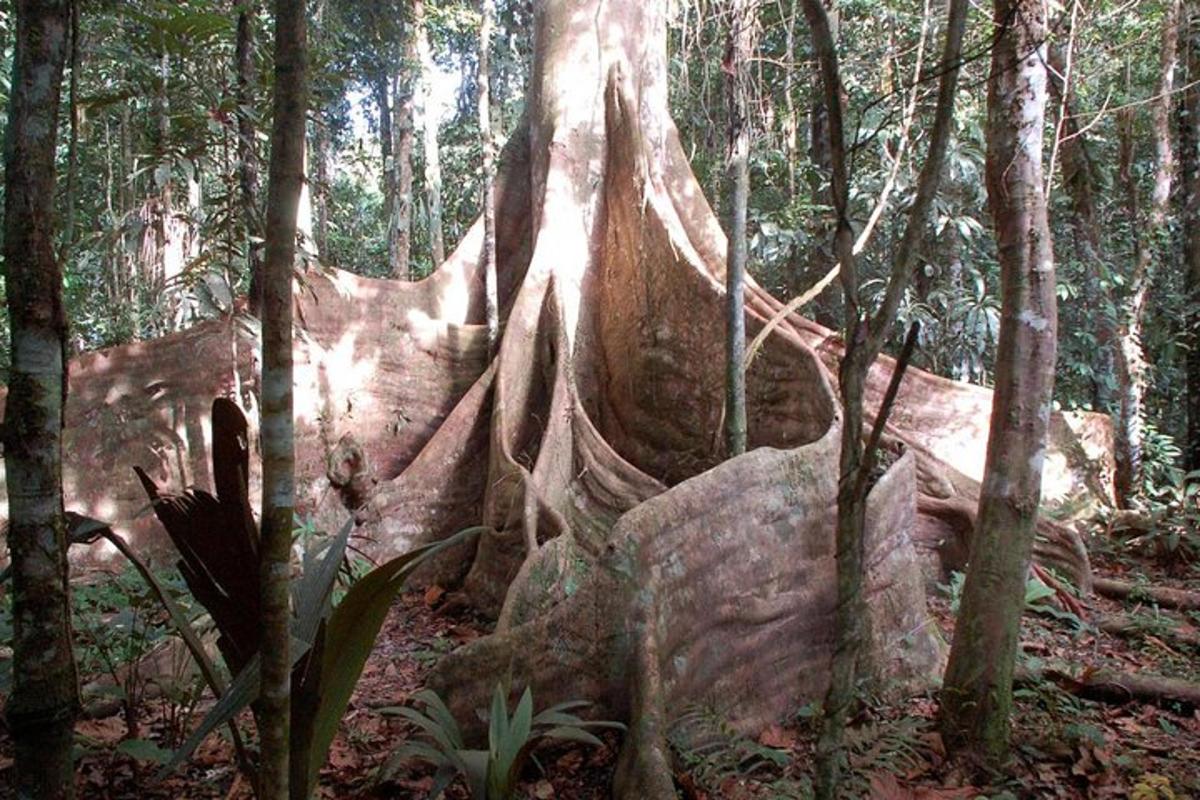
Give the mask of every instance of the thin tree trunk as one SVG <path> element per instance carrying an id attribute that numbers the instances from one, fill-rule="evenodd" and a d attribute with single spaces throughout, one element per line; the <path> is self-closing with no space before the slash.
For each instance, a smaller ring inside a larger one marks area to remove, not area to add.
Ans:
<path id="1" fill-rule="evenodd" d="M 494 161 L 494 144 L 491 129 L 489 60 L 491 35 L 495 9 L 493 0 L 480 0 L 481 22 L 479 48 L 478 79 L 478 114 L 484 174 L 483 190 L 483 212 L 484 228 L 483 263 L 485 278 L 485 314 L 490 356 L 495 356 L 499 342 L 499 311 L 496 254 L 496 215 L 494 195 L 495 168 Z"/>
<path id="2" fill-rule="evenodd" d="M 313 169 L 311 189 L 314 218 L 313 238 L 317 253 L 323 258 L 327 257 L 330 213 L 330 201 L 331 181 L 330 166 L 333 160 L 332 149 L 333 145 L 328 123 L 323 109 L 313 123 L 313 138 L 312 153 Z"/>
<path id="3" fill-rule="evenodd" d="M 266 800 L 287 800 L 289 783 L 290 645 L 289 578 L 294 499 L 293 372 L 292 340 L 293 314 L 292 286 L 300 196 L 303 188 L 307 89 L 305 3 L 301 0 L 276 0 L 274 123 L 272 133 L 267 215 L 263 320 L 262 417 L 263 486 L 262 493 L 262 595 L 263 637 L 259 718 L 263 757 L 260 769 L 260 797 Z"/>
<path id="4" fill-rule="evenodd" d="M 971 750 L 994 764 L 1002 761 L 1008 752 L 1013 673 L 1041 489 L 1041 479 L 1054 376 L 1057 325 L 1054 262 L 1043 187 L 1042 138 L 1047 97 L 1045 5 L 1038 0 L 994 0 L 994 20 L 998 31 L 989 79 L 986 173 L 989 205 L 995 227 L 1001 275 L 1002 310 L 989 438 L 975 536 L 941 699 L 941 721 L 945 742 L 955 750 Z"/>
<path id="5" fill-rule="evenodd" d="M 826 185 L 831 184 L 832 156 L 830 149 L 831 136 L 828 107 L 824 99 L 819 73 L 813 79 L 809 120 L 809 158 L 812 168 L 810 183 L 810 198 L 813 205 L 834 205 Z M 807 254 L 801 254 L 796 270 L 788 277 L 793 281 L 790 294 L 798 294 L 820 277 L 828 273 L 839 259 L 824 243 L 837 236 L 836 221 L 829 213 L 820 213 L 816 222 L 817 229 L 814 233 L 814 245 Z M 825 0 L 823 6 L 834 43 L 838 42 L 840 21 L 836 3 L 831 0 Z M 813 307 L 814 319 L 827 327 L 835 328 L 839 325 L 836 316 L 830 313 L 828 305 L 817 302 Z"/>
<path id="6" fill-rule="evenodd" d="M 1096 209 L 1092 159 L 1088 151 L 1086 136 L 1074 114 L 1074 86 L 1063 85 L 1060 77 L 1068 74 L 1060 47 L 1056 46 L 1050 50 L 1051 81 L 1050 88 L 1061 114 L 1061 140 L 1060 148 L 1062 181 L 1071 202 L 1071 224 L 1074 243 L 1078 257 L 1087 270 L 1084 289 L 1087 306 L 1095 314 L 1097 347 L 1092 366 L 1094 372 L 1092 406 L 1094 411 L 1106 413 L 1112 400 L 1110 386 L 1113 376 L 1113 343 L 1116 339 L 1116 327 L 1111 305 L 1101 279 L 1108 270 L 1107 255 L 1103 247 L 1098 214 Z"/>
<path id="7" fill-rule="evenodd" d="M 79 112 L 78 99 L 78 90 L 80 62 L 79 27 L 79 0 L 70 0 L 70 62 L 68 107 L 69 121 L 68 166 L 65 193 L 65 220 L 63 237 L 64 249 L 64 257 L 73 247 L 75 239 L 75 230 L 76 200 L 78 181 Z"/>
<path id="8" fill-rule="evenodd" d="M 728 122 L 727 158 L 728 208 L 726 214 L 728 237 L 726 260 L 726 330 L 725 441 L 727 454 L 731 457 L 744 453 L 747 448 L 746 388 L 744 362 L 746 347 L 744 297 L 748 249 L 746 225 L 749 194 L 750 102 L 750 84 L 749 63 L 753 54 L 757 9 L 757 0 L 735 0 L 732 4 L 727 52 L 726 107 Z"/>
<path id="9" fill-rule="evenodd" d="M 413 177 L 412 160 L 414 139 L 413 78 L 410 70 L 403 70 L 394 83 L 394 131 L 396 139 L 394 147 L 395 197 L 393 216 L 389 241 L 394 250 L 392 254 L 392 277 L 404 280 L 411 280 L 413 196 Z"/>
<path id="10" fill-rule="evenodd" d="M 255 142 L 256 132 L 252 111 L 256 98 L 255 88 L 256 80 L 254 57 L 254 26 L 257 2 L 249 0 L 240 6 L 237 23 L 235 51 L 236 71 L 236 115 L 238 131 L 238 175 L 243 223 L 246 233 L 246 247 L 247 267 L 250 274 L 249 289 L 249 305 L 252 314 L 260 314 L 262 305 L 262 239 L 263 235 L 258 208 L 259 179 L 257 150 Z"/>
<path id="11" fill-rule="evenodd" d="M 1186 20 L 1187 88 L 1182 98 L 1180 140 L 1183 192 L 1182 226 L 1185 267 L 1185 286 L 1188 299 L 1187 332 L 1190 345 L 1186 356 L 1187 394 L 1187 437 L 1185 449 L 1185 465 L 1188 472 L 1200 470 L 1200 86 L 1196 85 L 1200 78 L 1200 7 L 1190 3 Z"/>
<path id="12" fill-rule="evenodd" d="M 810 27 L 822 77 L 827 111 L 831 175 L 830 194 L 837 220 L 834 247 L 840 265 L 844 302 L 844 336 L 846 344 L 839 375 L 843 422 L 839 467 L 837 534 L 837 638 L 817 755 L 816 793 L 821 799 L 837 797 L 844 729 L 855 694 L 856 678 L 871 666 L 861 663 L 862 644 L 870 635 L 863 599 L 866 498 L 875 461 L 876 446 L 890 409 L 886 398 L 878 413 L 869 449 L 863 449 L 864 397 L 868 371 L 883 346 L 896 319 L 938 188 L 954 121 L 954 104 L 968 9 L 967 0 L 953 0 L 950 4 L 932 135 L 904 232 L 895 253 L 883 301 L 873 316 L 863 312 L 860 305 L 854 233 L 849 221 L 849 178 L 841 101 L 842 92 L 834 32 L 821 0 L 804 0 L 804 11 Z M 889 389 L 892 398 L 915 341 L 915 328 L 910 334 Z"/>
<path id="13" fill-rule="evenodd" d="M 314 114 L 311 126 L 311 159 L 312 165 L 311 180 L 308 186 L 313 219 L 312 230 L 313 245 L 319 260 L 327 257 L 331 191 L 332 187 L 330 170 L 334 159 L 333 144 L 329 121 L 331 110 L 327 101 L 315 98 L 319 105 Z M 312 10 L 313 34 L 310 46 L 315 50 L 320 50 L 328 37 L 324 34 L 327 0 L 317 0 Z"/>
<path id="14" fill-rule="evenodd" d="M 1119 397 L 1115 423 L 1116 499 L 1120 507 L 1128 509 L 1140 493 L 1143 432 L 1142 418 L 1148 371 L 1142 340 L 1145 310 L 1149 290 L 1154 278 L 1155 253 L 1165 229 L 1174 164 L 1170 127 L 1171 91 L 1177 59 L 1179 0 L 1170 0 L 1163 24 L 1158 87 L 1152 107 L 1152 134 L 1154 139 L 1156 168 L 1150 205 L 1145 220 L 1141 218 L 1137 186 L 1132 171 L 1132 108 L 1123 110 L 1120 115 L 1122 144 L 1121 177 L 1126 192 L 1128 212 L 1135 229 L 1135 262 L 1129 282 L 1130 288 L 1120 322 L 1115 357 Z"/>
<path id="15" fill-rule="evenodd" d="M 55 149 L 62 78 L 68 39 L 69 1 L 17 0 L 16 35 L 5 157 L 4 261 L 12 354 L 4 425 L 4 455 L 9 497 L 9 542 L 13 579 L 13 688 L 7 702 L 6 721 L 14 740 L 17 796 L 52 800 L 74 797 L 72 759 L 73 729 L 79 703 L 71 640 L 62 485 L 62 429 L 66 392 L 66 321 L 61 298 L 62 277 L 54 246 Z"/>
<path id="16" fill-rule="evenodd" d="M 389 274 L 395 274 L 397 267 L 397 251 L 394 221 L 396 213 L 397 191 L 396 170 L 393 154 L 394 139 L 391 100 L 391 80 L 384 71 L 374 77 L 372 88 L 376 105 L 378 110 L 379 136 L 383 172 L 382 185 L 384 196 L 384 211 L 386 226 L 388 268 Z"/>
<path id="17" fill-rule="evenodd" d="M 791 0 L 786 29 L 786 53 L 784 71 L 784 88 L 786 117 L 784 124 L 785 147 L 788 173 L 788 198 L 794 198 L 796 191 L 796 171 L 798 127 L 796 115 L 794 92 L 795 32 L 797 15 L 797 0 Z"/>
<path id="18" fill-rule="evenodd" d="M 433 111 L 433 100 L 432 81 L 437 69 L 433 58 L 425 25 L 423 0 L 413 0 L 413 34 L 422 76 L 423 142 L 425 161 L 424 177 L 431 252 L 433 261 L 432 266 L 435 270 L 445 259 L 445 248 L 443 231 L 441 190 L 442 182 L 438 133 L 439 121 Z"/>

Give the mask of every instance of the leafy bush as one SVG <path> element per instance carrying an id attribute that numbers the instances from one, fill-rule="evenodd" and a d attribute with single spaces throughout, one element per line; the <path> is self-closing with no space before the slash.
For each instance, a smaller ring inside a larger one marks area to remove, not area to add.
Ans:
<path id="1" fill-rule="evenodd" d="M 391 762 L 413 758 L 423 760 L 435 766 L 436 771 L 430 798 L 438 798 L 459 775 L 463 777 L 474 800 L 507 800 L 513 797 L 519 776 L 535 745 L 542 739 L 561 739 L 600 746 L 604 744 L 587 728 L 625 728 L 620 723 L 605 721 L 585 721 L 571 712 L 590 704 L 585 701 L 572 701 L 558 704 L 534 716 L 531 690 L 526 688 L 513 714 L 509 717 L 503 685 L 497 685 L 491 707 L 487 750 L 469 749 L 455 719 L 440 697 L 429 689 L 416 695 L 415 700 L 424 707 L 424 713 L 409 707 L 388 708 L 382 711 L 405 717 L 422 730 L 425 741 L 406 744 L 397 751 Z"/>

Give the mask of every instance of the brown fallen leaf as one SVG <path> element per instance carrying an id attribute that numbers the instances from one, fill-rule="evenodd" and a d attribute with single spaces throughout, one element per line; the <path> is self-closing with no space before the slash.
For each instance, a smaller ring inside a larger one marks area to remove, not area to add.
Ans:
<path id="1" fill-rule="evenodd" d="M 795 746 L 798 740 L 798 734 L 793 730 L 789 730 L 777 725 L 771 725 L 762 731 L 758 739 L 759 743 L 764 746 L 779 749 L 790 750 Z"/>
<path id="2" fill-rule="evenodd" d="M 445 594 L 445 589 L 435 584 L 430 586 L 425 592 L 423 599 L 425 604 L 431 608 L 437 604 Z"/>

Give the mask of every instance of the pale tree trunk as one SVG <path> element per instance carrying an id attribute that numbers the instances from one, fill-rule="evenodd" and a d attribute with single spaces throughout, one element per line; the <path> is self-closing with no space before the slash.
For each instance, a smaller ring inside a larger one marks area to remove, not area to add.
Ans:
<path id="1" fill-rule="evenodd" d="M 495 9 L 493 0 L 480 0 L 481 20 L 477 84 L 478 88 L 478 115 L 484 175 L 482 212 L 484 229 L 482 257 L 481 261 L 485 282 L 485 322 L 487 330 L 489 354 L 495 355 L 499 340 L 499 306 L 496 255 L 496 230 L 494 144 L 491 130 L 490 89 L 490 43 Z"/>
<path id="2" fill-rule="evenodd" d="M 864 653 L 864 644 L 871 639 L 870 617 L 864 601 L 865 583 L 867 497 L 875 467 L 878 442 L 915 341 L 915 329 L 911 331 L 884 398 L 876 411 L 874 431 L 864 449 L 864 406 L 869 373 L 891 330 L 911 276 L 938 188 L 954 121 L 954 105 L 968 10 L 967 0 L 954 0 L 949 4 L 946 37 L 939 69 L 938 97 L 929 148 L 917 182 L 916 193 L 900 242 L 895 252 L 882 304 L 874 313 L 861 308 L 853 231 L 849 219 L 849 175 L 841 100 L 842 88 L 833 30 L 821 0 L 803 0 L 820 68 L 827 112 L 831 174 L 830 192 L 837 220 L 834 244 L 843 289 L 845 350 L 840 367 L 839 382 L 843 422 L 840 445 L 836 540 L 837 570 L 836 643 L 817 754 L 816 794 L 820 799 L 837 797 L 842 760 L 842 742 L 859 675 L 877 675 L 877 668 Z"/>
<path id="3" fill-rule="evenodd" d="M 1095 315 L 1097 348 L 1092 365 L 1094 371 L 1092 409 L 1106 414 L 1111 402 L 1110 382 L 1113 378 L 1113 344 L 1116 339 L 1116 326 L 1106 288 L 1100 282 L 1109 265 L 1102 242 L 1100 225 L 1096 207 L 1092 160 L 1087 147 L 1086 131 L 1081 130 L 1075 115 L 1074 85 L 1062 85 L 1062 76 L 1070 76 L 1060 47 L 1056 46 L 1050 50 L 1051 81 L 1050 88 L 1061 115 L 1060 157 L 1063 183 L 1071 202 L 1071 225 L 1077 256 L 1088 271 L 1085 277 L 1084 294 L 1088 309 Z"/>
<path id="4" fill-rule="evenodd" d="M 1190 345 L 1186 359 L 1187 391 L 1187 437 L 1185 449 L 1185 467 L 1190 472 L 1200 469 L 1200 86 L 1195 85 L 1200 78 L 1200 7 L 1189 2 L 1186 20 L 1186 56 L 1187 88 L 1182 99 L 1180 133 L 1181 167 L 1183 190 L 1182 222 L 1185 275 L 1184 280 L 1188 299 L 1187 332 Z"/>
<path id="5" fill-rule="evenodd" d="M 426 201 L 428 210 L 429 232 L 433 268 L 437 268 L 445 259 L 445 248 L 443 232 L 441 188 L 442 184 L 438 130 L 439 121 L 434 111 L 432 84 L 437 68 L 433 58 L 425 25 L 423 0 L 413 0 L 413 35 L 422 76 L 423 144 L 425 161 L 424 174 Z"/>
<path id="6" fill-rule="evenodd" d="M 13 687 L 6 706 L 6 722 L 14 740 L 17 796 L 46 800 L 73 797 L 73 728 L 78 708 L 77 680 L 71 642 L 62 482 L 62 425 L 66 393 L 65 374 L 66 322 L 61 298 L 62 277 L 54 246 L 55 149 L 61 86 L 67 46 L 70 2 L 16 2 L 16 35 L 5 157 L 4 265 L 10 326 L 11 358 L 3 435 L 9 509 L 8 541 L 13 575 Z"/>
<path id="7" fill-rule="evenodd" d="M 989 79 L 986 173 L 989 207 L 994 221 L 1001 274 L 1002 309 L 991 420 L 976 530 L 941 700 L 942 731 L 948 746 L 957 751 L 968 750 L 996 764 L 1008 754 L 1013 673 L 1039 503 L 1054 376 L 1057 325 L 1054 263 L 1044 190 L 1042 147 L 1047 90 L 1045 5 L 1037 0 L 995 0 L 994 18 L 998 31 Z"/>
<path id="8" fill-rule="evenodd" d="M 746 385 L 743 363 L 746 349 L 744 297 L 748 250 L 746 223 L 749 194 L 750 104 L 751 79 L 749 65 L 754 50 L 757 21 L 757 0 L 734 0 L 730 8 L 731 13 L 727 47 L 726 106 L 728 125 L 726 180 L 728 184 L 726 219 L 728 238 L 726 261 L 726 325 L 725 442 L 728 455 L 732 457 L 745 453 L 747 445 Z"/>
<path id="9" fill-rule="evenodd" d="M 1134 265 L 1119 326 L 1115 360 L 1119 398 L 1115 423 L 1116 497 L 1119 507 L 1129 508 L 1140 494 L 1143 432 L 1142 419 L 1148 372 L 1142 341 L 1145 311 L 1149 291 L 1154 279 L 1155 258 L 1165 232 L 1174 164 L 1170 127 L 1171 91 L 1177 59 L 1179 0 L 1170 0 L 1164 17 L 1158 83 L 1152 109 L 1152 130 L 1155 152 L 1155 176 L 1148 214 L 1142 217 L 1135 178 L 1131 170 L 1133 153 L 1132 108 L 1120 111 L 1121 157 L 1120 176 L 1126 192 L 1128 212 L 1135 231 Z"/>
<path id="10" fill-rule="evenodd" d="M 411 279 L 411 256 L 413 196 L 413 176 L 412 161 L 414 138 L 414 80 L 409 70 L 403 70 L 393 83 L 394 97 L 394 114 L 393 127 L 395 138 L 394 148 L 395 198 L 389 234 L 389 251 L 392 267 L 392 277 L 404 280 Z"/>
<path id="11" fill-rule="evenodd" d="M 321 114 L 313 121 L 312 150 L 313 171 L 310 189 L 313 209 L 313 242 L 317 254 L 323 258 L 327 256 L 332 180 L 330 169 L 333 158 L 332 150 L 333 145 L 327 120 Z"/>
<path id="12" fill-rule="evenodd" d="M 292 344 L 293 308 L 292 288 L 300 198 L 303 188 L 307 87 L 305 3 L 301 0 L 277 0 L 275 15 L 275 95 L 269 171 L 262 339 L 263 343 L 261 444 L 263 463 L 261 568 L 263 629 L 260 696 L 258 714 L 262 752 L 259 780 L 260 797 L 266 800 L 286 800 L 289 794 L 290 644 L 289 578 L 294 499 L 293 358 Z"/>

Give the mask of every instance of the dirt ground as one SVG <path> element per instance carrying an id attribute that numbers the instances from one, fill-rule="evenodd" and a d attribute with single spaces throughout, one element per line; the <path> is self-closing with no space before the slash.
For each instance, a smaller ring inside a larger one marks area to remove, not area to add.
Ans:
<path id="1" fill-rule="evenodd" d="M 1069 680 L 1024 682 L 1017 690 L 1013 761 L 1003 774 L 986 775 L 947 759 L 935 724 L 936 702 L 933 694 L 884 701 L 868 691 L 848 734 L 851 771 L 846 783 L 846 797 L 895 798 L 1129 798 L 1141 800 L 1200 797 L 1200 710 L 1170 704 L 1096 703 L 1073 696 Z M 414 726 L 386 710 L 409 702 L 441 654 L 488 631 L 488 623 L 448 609 L 440 589 L 402 594 L 395 605 L 361 679 L 321 777 L 321 798 L 425 798 L 433 784 L 432 768 L 418 763 L 388 763 L 397 748 L 417 735 Z M 1101 668 L 1200 680 L 1198 613 L 1170 612 L 1135 599 L 1122 603 L 1097 597 L 1079 608 L 1047 596 L 1024 620 L 1021 668 L 1079 677 Z M 795 704 L 785 722 L 749 738 L 728 729 L 716 708 L 691 708 L 677 725 L 677 783 L 684 798 L 802 798 L 808 796 L 817 715 L 815 706 Z M 79 796 L 89 800 L 251 798 L 250 789 L 234 767 L 233 749 L 227 739 L 214 735 L 174 777 L 156 783 L 155 766 L 126 744 L 128 722 L 118 714 L 79 722 Z M 560 742 L 539 747 L 524 776 L 519 795 L 536 799 L 589 800 L 608 797 L 620 734 L 606 732 L 602 748 Z M 1144 576 L 1156 584 L 1200 590 L 1196 564 L 1175 564 L 1171 570 L 1132 556 L 1111 539 L 1093 542 L 1096 573 L 1126 579 Z M 180 730 L 177 709 L 163 699 L 141 703 L 139 737 L 171 746 L 168 730 Z M 953 589 L 948 586 L 933 601 L 934 617 L 948 641 L 952 633 Z M 11 743 L 0 729 L 0 797 L 10 794 Z M 1133 629 L 1120 637 L 1100 631 L 1098 620 L 1118 614 L 1132 615 Z M 466 799 L 466 790 L 457 783 L 446 796 Z"/>

